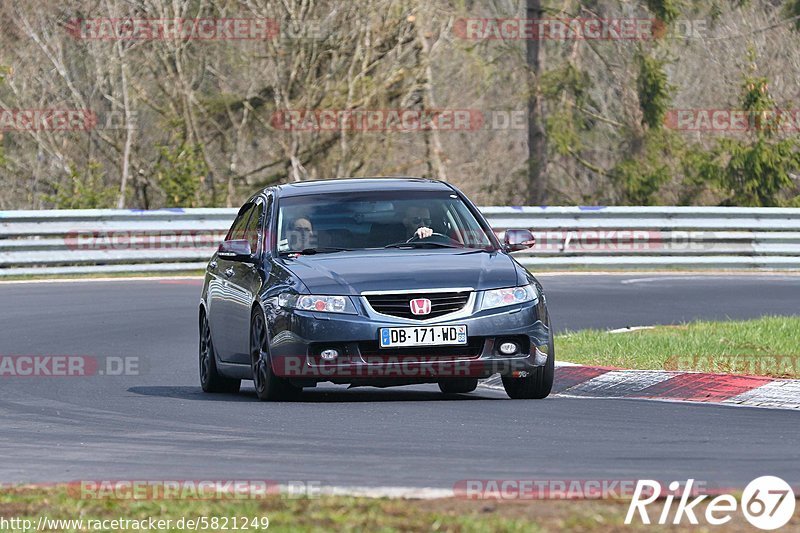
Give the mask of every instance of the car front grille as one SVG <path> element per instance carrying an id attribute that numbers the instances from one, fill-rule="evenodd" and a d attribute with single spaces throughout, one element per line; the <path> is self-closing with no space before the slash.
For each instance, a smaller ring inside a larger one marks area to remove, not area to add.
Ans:
<path id="1" fill-rule="evenodd" d="M 463 309 L 470 297 L 470 291 L 455 291 L 453 292 L 438 292 L 434 293 L 428 292 L 392 294 L 375 294 L 365 296 L 371 307 L 378 313 L 402 318 L 423 320 L 440 317 Z M 431 313 L 424 315 L 415 315 L 411 312 L 410 301 L 419 298 L 425 298 L 431 301 Z"/>
<path id="2" fill-rule="evenodd" d="M 468 344 L 460 346 L 430 346 L 395 348 L 380 348 L 377 341 L 364 341 L 359 343 L 359 350 L 363 359 L 368 363 L 381 363 L 387 360 L 401 360 L 405 358 L 417 360 L 456 359 L 471 359 L 478 358 L 482 353 L 485 342 L 485 337 L 468 337 Z"/>

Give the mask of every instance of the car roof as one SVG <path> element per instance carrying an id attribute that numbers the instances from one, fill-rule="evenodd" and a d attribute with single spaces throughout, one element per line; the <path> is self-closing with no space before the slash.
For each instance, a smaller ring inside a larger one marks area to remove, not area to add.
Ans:
<path id="1" fill-rule="evenodd" d="M 276 190 L 281 197 L 296 196 L 324 193 L 338 193 L 374 191 L 378 189 L 397 191 L 407 190 L 440 191 L 453 191 L 452 187 L 443 181 L 421 178 L 371 177 L 369 178 L 350 178 L 319 180 L 298 182 L 276 186 Z"/>

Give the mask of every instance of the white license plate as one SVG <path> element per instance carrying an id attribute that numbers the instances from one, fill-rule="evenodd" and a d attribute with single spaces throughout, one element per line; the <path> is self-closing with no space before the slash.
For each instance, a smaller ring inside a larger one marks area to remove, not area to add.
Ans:
<path id="1" fill-rule="evenodd" d="M 458 345 L 467 345 L 467 325 L 448 325 L 446 326 L 426 326 L 391 328 L 380 328 L 380 348 L 427 346 Z"/>

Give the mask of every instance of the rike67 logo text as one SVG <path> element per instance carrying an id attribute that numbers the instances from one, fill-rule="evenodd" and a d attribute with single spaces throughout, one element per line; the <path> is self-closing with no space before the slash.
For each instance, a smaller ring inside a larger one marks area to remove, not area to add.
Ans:
<path id="1" fill-rule="evenodd" d="M 710 496 L 705 494 L 693 497 L 694 479 L 689 479 L 686 483 L 683 491 L 679 491 L 680 485 L 676 480 L 669 484 L 669 492 L 664 499 L 664 504 L 660 514 L 655 522 L 660 525 L 672 524 L 676 525 L 688 523 L 695 525 L 699 524 L 698 516 L 710 525 L 721 525 L 729 523 L 740 511 L 751 525 L 763 530 L 774 530 L 786 525 L 793 516 L 796 503 L 794 493 L 790 485 L 780 478 L 773 476 L 762 476 L 750 482 L 744 490 L 739 503 L 733 495 L 721 494 L 706 502 L 703 514 L 698 506 Z M 653 524 L 647 507 L 661 497 L 661 484 L 653 480 L 638 480 L 625 520 L 625 524 L 631 524 L 637 515 L 643 524 Z M 673 511 L 673 503 L 677 493 L 680 498 Z"/>

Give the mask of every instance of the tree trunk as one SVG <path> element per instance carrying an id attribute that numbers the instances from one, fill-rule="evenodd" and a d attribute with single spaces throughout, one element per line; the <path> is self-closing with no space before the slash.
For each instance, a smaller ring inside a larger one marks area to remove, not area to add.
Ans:
<path id="1" fill-rule="evenodd" d="M 431 63 L 431 45 L 425 36 L 421 27 L 416 26 L 417 36 L 420 48 L 420 58 L 423 65 L 423 73 L 424 79 L 422 84 L 424 92 L 423 101 L 423 112 L 428 111 L 437 112 L 437 106 L 434 93 L 433 78 L 433 69 Z M 429 164 L 433 170 L 433 178 L 447 182 L 447 174 L 445 165 L 443 160 L 444 152 L 438 128 L 433 128 L 425 132 L 426 138 L 426 145 L 430 139 Z"/>
<path id="2" fill-rule="evenodd" d="M 130 159 L 131 151 L 134 140 L 135 127 L 133 123 L 132 103 L 129 95 L 127 73 L 127 64 L 121 41 L 117 41 L 117 50 L 120 61 L 121 87 L 122 91 L 124 116 L 125 140 L 122 156 L 120 189 L 117 204 L 117 208 L 121 209 L 125 207 L 126 201 L 126 195 L 130 171 Z"/>
<path id="3" fill-rule="evenodd" d="M 542 61 L 541 36 L 536 36 L 526 41 L 526 54 L 529 71 L 528 120 L 528 178 L 526 198 L 528 205 L 543 205 L 546 200 L 546 141 L 540 88 L 539 84 Z M 526 18 L 531 19 L 541 19 L 543 13 L 541 0 L 526 0 Z"/>

